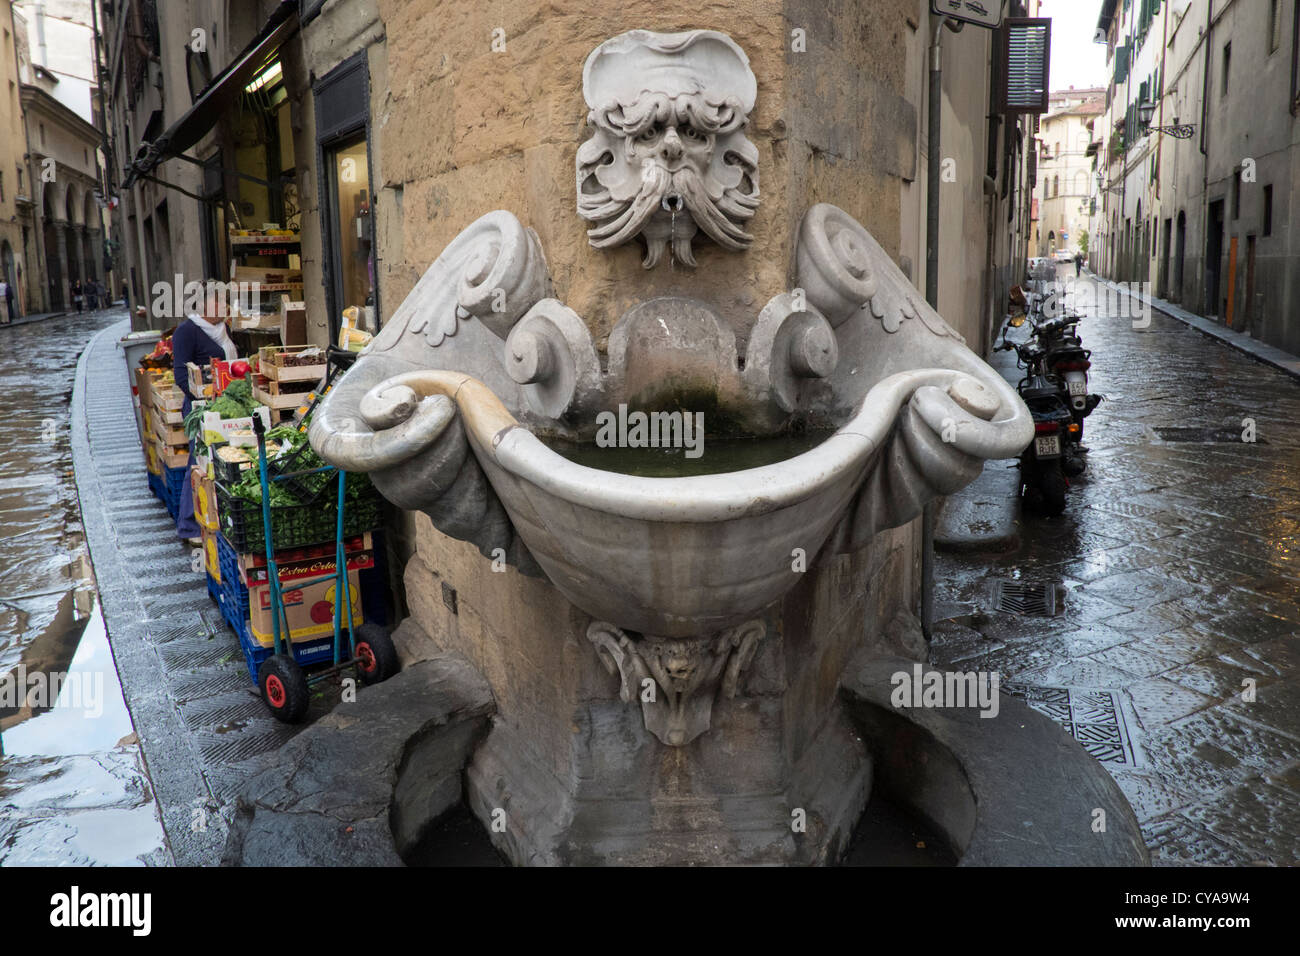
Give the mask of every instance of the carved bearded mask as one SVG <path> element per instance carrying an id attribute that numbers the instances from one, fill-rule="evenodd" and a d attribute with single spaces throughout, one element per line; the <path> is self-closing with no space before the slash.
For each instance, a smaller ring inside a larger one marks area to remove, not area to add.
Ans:
<path id="1" fill-rule="evenodd" d="M 616 247 L 640 235 L 645 244 L 644 267 L 654 267 L 669 244 L 676 260 L 693 267 L 692 240 L 699 230 L 727 249 L 742 250 L 753 241 L 744 228 L 758 206 L 757 148 L 742 133 L 755 100 L 756 83 L 744 53 L 729 37 L 713 31 L 662 34 L 636 30 L 604 42 L 591 53 L 584 68 L 584 95 L 589 108 L 588 123 L 596 133 L 577 150 L 578 213 L 596 225 L 587 234 L 595 248 Z"/>

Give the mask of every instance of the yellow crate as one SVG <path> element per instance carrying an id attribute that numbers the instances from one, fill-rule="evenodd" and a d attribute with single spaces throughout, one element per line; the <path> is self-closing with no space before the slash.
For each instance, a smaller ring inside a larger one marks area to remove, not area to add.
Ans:
<path id="1" fill-rule="evenodd" d="M 215 531 L 219 526 L 214 482 L 196 467 L 191 473 L 191 485 L 193 494 L 194 514 L 197 523 L 203 528 Z"/>
<path id="2" fill-rule="evenodd" d="M 144 445 L 147 466 L 147 470 L 151 473 L 157 476 L 162 476 L 162 471 L 157 452 L 156 444 L 152 439 Z"/>
<path id="3" fill-rule="evenodd" d="M 217 541 L 217 530 L 201 526 L 201 533 L 205 558 L 206 573 L 219 583 L 221 579 L 221 575 Z"/>

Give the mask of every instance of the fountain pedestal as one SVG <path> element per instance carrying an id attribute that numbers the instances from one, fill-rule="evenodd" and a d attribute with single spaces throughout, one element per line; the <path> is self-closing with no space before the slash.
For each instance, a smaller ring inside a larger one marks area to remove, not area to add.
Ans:
<path id="1" fill-rule="evenodd" d="M 881 533 L 869 546 L 811 569 L 762 622 L 766 629 L 731 698 L 717 686 L 708 730 L 682 746 L 665 745 L 647 728 L 640 699 L 622 701 L 619 678 L 604 667 L 586 636 L 591 620 L 546 583 L 510 570 L 495 574 L 474 548 L 443 536 L 421 517 L 417 525 L 417 552 L 406 569 L 412 616 L 430 639 L 426 649 L 452 650 L 467 657 L 487 677 L 498 703 L 492 726 L 466 768 L 466 797 L 501 851 L 516 864 L 622 864 L 821 863 L 833 861 L 844 848 L 872 787 L 871 758 L 841 709 L 837 689 L 841 670 L 859 647 L 894 643 L 900 600 L 914 580 L 910 528 Z M 441 598 L 443 580 L 455 580 L 455 611 Z"/>

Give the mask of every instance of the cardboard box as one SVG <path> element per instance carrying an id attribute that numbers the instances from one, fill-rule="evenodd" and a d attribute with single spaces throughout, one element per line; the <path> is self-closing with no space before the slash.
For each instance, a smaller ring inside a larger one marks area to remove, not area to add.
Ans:
<path id="1" fill-rule="evenodd" d="M 313 640 L 332 633 L 336 595 L 336 578 L 332 577 L 295 587 L 294 581 L 307 582 L 335 572 L 335 557 L 331 554 L 327 557 L 310 558 L 295 562 L 277 563 L 282 585 L 282 595 L 290 633 L 286 636 L 292 641 Z M 249 629 L 253 638 L 265 648 L 274 645 L 274 636 L 269 583 L 265 567 L 246 571 L 249 594 Z M 351 620 L 354 629 L 363 623 L 359 571 L 374 566 L 373 551 L 366 550 L 347 555 L 348 583 L 351 601 Z M 346 625 L 346 614 L 339 624 Z"/>
<path id="2" fill-rule="evenodd" d="M 222 581 L 217 540 L 218 532 L 200 524 L 206 573 L 218 582 Z"/>
<path id="3" fill-rule="evenodd" d="M 211 385 L 213 397 L 218 396 L 222 393 L 232 380 L 231 367 L 234 361 L 248 361 L 245 359 L 238 359 L 230 361 L 215 359 L 211 360 Z"/>
<path id="4" fill-rule="evenodd" d="M 238 447 L 256 447 L 256 437 L 253 433 L 253 418 L 223 419 L 216 412 L 204 412 L 201 432 L 206 444 L 223 441 Z M 268 430 L 273 427 L 269 414 L 269 410 L 264 407 L 260 407 L 255 411 L 261 416 L 264 427 Z"/>
<path id="5" fill-rule="evenodd" d="M 280 328 L 281 343 L 286 346 L 306 344 L 308 340 L 307 333 L 306 302 L 293 301 L 286 295 L 281 297 Z"/>
<path id="6" fill-rule="evenodd" d="M 205 530 L 216 531 L 219 527 L 215 482 L 208 476 L 206 467 L 201 468 L 196 465 L 191 474 L 191 486 L 193 495 L 194 515 L 196 522 Z M 215 555 L 215 543 L 213 546 Z"/>

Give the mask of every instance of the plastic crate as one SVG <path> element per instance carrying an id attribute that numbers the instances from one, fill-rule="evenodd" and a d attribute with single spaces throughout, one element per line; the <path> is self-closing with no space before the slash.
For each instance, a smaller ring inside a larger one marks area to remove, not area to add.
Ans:
<path id="1" fill-rule="evenodd" d="M 312 501 L 298 505 L 271 506 L 273 545 L 276 550 L 304 547 L 333 541 L 336 535 L 337 519 L 337 482 L 333 479 Z M 220 531 L 238 554 L 259 554 L 265 551 L 265 537 L 261 504 L 232 494 L 223 483 L 217 482 Z M 371 486 L 364 496 L 346 501 L 343 534 L 351 537 L 380 527 L 382 516 L 377 494 Z"/>
<path id="2" fill-rule="evenodd" d="M 161 476 L 152 472 L 148 472 L 148 486 L 151 492 L 161 501 L 166 501 L 165 485 Z"/>
<path id="3" fill-rule="evenodd" d="M 247 626 L 249 603 L 248 591 L 241 579 L 237 553 L 223 536 L 219 534 L 216 536 L 220 574 L 220 582 L 218 586 L 220 594 L 219 603 L 223 617 L 236 633 L 242 633 Z"/>
<path id="4" fill-rule="evenodd" d="M 324 637 L 309 641 L 293 642 L 290 646 L 295 661 L 302 667 L 333 663 L 333 633 Z M 261 646 L 253 637 L 246 621 L 237 630 L 251 679 L 256 683 L 258 667 L 274 653 L 274 648 Z M 340 634 L 340 651 L 342 655 L 347 655 L 347 637 L 345 632 Z"/>
<path id="5" fill-rule="evenodd" d="M 171 516 L 175 519 L 179 514 L 180 500 L 187 471 L 186 467 L 173 468 L 169 467 L 164 469 L 162 479 L 164 486 L 163 499 Z"/>
<path id="6" fill-rule="evenodd" d="M 208 595 L 220 608 L 221 602 L 221 584 L 211 575 L 205 573 Z"/>

